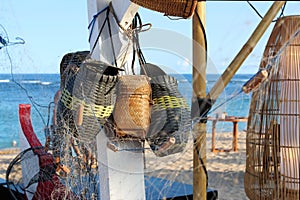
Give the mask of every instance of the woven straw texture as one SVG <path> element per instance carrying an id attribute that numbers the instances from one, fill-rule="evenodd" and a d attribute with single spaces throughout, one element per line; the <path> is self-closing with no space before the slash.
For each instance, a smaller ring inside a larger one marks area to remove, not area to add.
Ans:
<path id="1" fill-rule="evenodd" d="M 151 113 L 151 122 L 147 139 L 153 152 L 158 156 L 164 156 L 172 154 L 179 152 L 184 148 L 188 138 L 187 137 L 188 135 L 185 131 L 185 127 L 190 118 L 190 112 L 189 107 L 187 103 L 180 93 L 178 89 L 177 81 L 174 77 L 166 75 L 161 76 L 151 77 L 151 82 L 153 105 Z M 170 138 L 174 144 L 166 149 L 160 149 L 165 146 L 164 144 L 170 142 Z"/>
<path id="2" fill-rule="evenodd" d="M 77 139 L 81 141 L 92 141 L 106 122 L 107 118 L 111 115 L 115 101 L 115 85 L 117 81 L 117 70 L 100 62 L 92 60 L 85 60 L 83 63 L 77 75 L 68 80 L 66 86 L 63 90 L 58 106 L 58 111 L 59 127 L 67 128 L 63 134 L 70 133 Z"/>
<path id="3" fill-rule="evenodd" d="M 250 199 L 299 199 L 299 155 L 300 147 L 299 143 L 300 121 L 300 96 L 299 92 L 300 84 L 300 34 L 298 34 L 300 29 L 300 16 L 288 16 L 282 18 L 277 21 L 272 32 L 264 52 L 260 67 L 262 69 L 266 68 L 269 72 L 269 76 L 266 81 L 261 84 L 257 90 L 253 92 L 250 109 L 247 131 L 247 138 L 246 143 L 247 153 L 245 179 L 245 192 Z"/>
<path id="4" fill-rule="evenodd" d="M 187 18 L 191 17 L 193 14 L 197 4 L 197 0 L 130 0 L 133 2 L 143 7 L 156 11 L 164 13 L 165 15 L 172 16 L 176 16 L 180 17 Z"/>
<path id="5" fill-rule="evenodd" d="M 117 84 L 117 98 L 116 103 L 113 114 L 114 122 L 116 126 L 116 131 L 119 136 L 123 136 L 127 135 L 139 138 L 145 138 L 147 132 L 149 127 L 150 121 L 150 107 L 151 89 L 148 77 L 143 75 L 124 75 L 120 76 Z"/>

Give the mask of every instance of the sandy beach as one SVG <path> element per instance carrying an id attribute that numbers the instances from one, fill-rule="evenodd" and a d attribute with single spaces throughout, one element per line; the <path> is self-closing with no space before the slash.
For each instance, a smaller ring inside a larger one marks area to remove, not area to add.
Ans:
<path id="1" fill-rule="evenodd" d="M 211 140 L 210 138 L 211 134 L 208 134 L 207 141 L 207 166 L 209 178 L 209 188 L 218 190 L 219 195 L 219 199 L 228 200 L 241 200 L 248 199 L 244 191 L 244 175 L 246 160 L 246 132 L 239 132 L 238 148 L 238 152 L 229 152 L 213 153 L 210 151 L 211 147 Z M 217 141 L 216 146 L 219 148 L 230 148 L 232 143 L 232 133 L 218 133 L 217 136 Z"/>
<path id="2" fill-rule="evenodd" d="M 239 132 L 238 148 L 238 152 L 227 152 L 211 153 L 211 134 L 207 133 L 207 142 L 206 147 L 208 179 L 208 187 L 218 191 L 219 197 L 220 200 L 235 200 L 248 199 L 245 194 L 244 189 L 244 175 L 246 155 L 246 132 Z M 192 148 L 187 148 L 184 152 L 161 158 L 157 157 L 152 153 L 146 151 L 146 174 L 160 177 L 190 184 L 193 183 L 192 173 L 193 165 L 193 157 Z M 17 154 L 19 150 L 13 149 L 8 149 L 0 151 L 0 178 L 5 179 L 6 170 L 10 162 Z M 232 133 L 217 133 L 216 147 L 227 149 L 231 148 L 232 142 Z"/>
<path id="3" fill-rule="evenodd" d="M 18 148 L 12 148 L 8 149 L 4 149 L 0 150 L 0 177 L 1 179 L 5 179 L 7 167 L 8 167 L 10 162 L 17 156 L 20 151 Z"/>
<path id="4" fill-rule="evenodd" d="M 244 191 L 244 176 L 246 157 L 246 132 L 239 132 L 238 147 L 238 152 L 231 151 L 229 152 L 223 152 L 215 153 L 211 152 L 211 135 L 209 132 L 207 135 L 206 154 L 207 158 L 208 184 L 208 188 L 213 189 L 218 191 L 219 200 L 241 200 L 248 199 Z M 146 165 L 150 175 L 185 183 L 189 184 L 193 184 L 193 152 L 192 148 L 188 148 L 185 152 L 165 157 L 159 158 L 152 155 L 146 155 Z M 217 133 L 216 138 L 216 148 L 229 149 L 232 147 L 232 133 Z M 188 147 L 192 147 L 191 143 Z"/>

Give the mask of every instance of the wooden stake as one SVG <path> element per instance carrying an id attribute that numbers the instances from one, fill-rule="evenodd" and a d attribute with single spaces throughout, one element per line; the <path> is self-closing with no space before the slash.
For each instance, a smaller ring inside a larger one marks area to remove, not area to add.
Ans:
<path id="1" fill-rule="evenodd" d="M 77 109 L 76 124 L 78 126 L 82 126 L 83 120 L 84 105 L 80 103 L 78 109 Z"/>
<path id="2" fill-rule="evenodd" d="M 274 18 L 281 8 L 286 1 L 275 1 L 257 27 L 250 37 L 246 43 L 227 68 L 222 75 L 216 82 L 211 90 L 208 95 L 208 98 L 215 100 L 216 100 L 221 93 L 240 67 L 244 61 L 252 51 L 254 47 L 255 47 L 259 40 L 271 23 Z"/>
<path id="3" fill-rule="evenodd" d="M 205 9 L 206 5 L 205 2 L 198 2 L 197 7 L 195 13 L 193 17 L 193 92 L 194 90 L 193 99 L 194 102 L 197 99 L 206 97 L 206 57 L 205 36 L 201 27 L 205 28 L 206 16 Z M 206 200 L 206 174 L 204 169 L 206 168 L 206 123 L 198 123 L 194 126 L 193 130 L 195 138 L 194 145 L 193 171 L 193 200 L 199 200 L 201 199 Z M 200 19 L 201 21 L 203 26 L 201 26 Z"/>

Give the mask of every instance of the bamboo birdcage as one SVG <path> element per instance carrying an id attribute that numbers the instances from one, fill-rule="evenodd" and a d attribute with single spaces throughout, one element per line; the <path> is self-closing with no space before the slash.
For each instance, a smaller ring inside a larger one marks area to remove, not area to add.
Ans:
<path id="1" fill-rule="evenodd" d="M 261 84 L 257 90 L 253 92 L 249 114 L 246 145 L 247 153 L 245 177 L 244 181 L 246 195 L 251 199 L 299 199 L 299 176 L 300 130 L 300 30 L 300 16 L 289 16 L 278 19 L 274 27 L 264 52 L 262 62 L 261 60 L 260 69 L 266 69 L 269 75 L 266 81 Z"/>
<path id="2" fill-rule="evenodd" d="M 149 9 L 163 13 L 166 15 L 172 16 L 176 16 L 180 17 L 187 18 L 191 17 L 193 14 L 197 4 L 197 0 L 130 0 L 133 2 L 139 5 Z"/>

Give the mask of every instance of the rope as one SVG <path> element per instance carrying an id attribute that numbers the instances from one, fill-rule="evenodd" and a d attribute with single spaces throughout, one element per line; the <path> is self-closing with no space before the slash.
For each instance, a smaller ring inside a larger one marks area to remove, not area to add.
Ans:
<path id="1" fill-rule="evenodd" d="M 272 22 L 276 22 L 277 20 L 283 16 L 284 16 L 284 12 L 285 8 L 287 2 L 286 1 L 281 9 L 281 12 L 278 18 L 277 19 L 272 21 Z M 247 2 L 249 5 L 262 20 L 263 17 L 253 5 L 248 1 Z"/>
<path id="2" fill-rule="evenodd" d="M 88 28 L 88 29 L 92 28 L 91 29 L 88 41 L 90 42 L 92 34 L 93 34 L 94 27 L 96 20 L 100 14 L 101 14 L 106 10 L 108 9 L 108 6 L 106 7 L 102 10 L 98 12 L 98 13 L 94 15 L 92 21 L 89 23 Z"/>
<path id="3" fill-rule="evenodd" d="M 20 44 L 25 44 L 25 43 L 24 39 L 23 39 L 19 37 L 14 38 L 17 40 L 21 40 L 17 42 L 10 42 L 7 31 L 6 31 L 4 27 L 0 24 L 0 26 L 3 30 L 5 34 L 6 37 L 4 39 L 0 34 L 0 43 L 4 46 L 0 46 L 0 50 L 1 49 L 4 47 L 15 45 Z"/>
<path id="4" fill-rule="evenodd" d="M 147 76 L 146 70 L 144 68 L 145 63 L 146 65 L 146 60 L 143 54 L 140 46 L 139 37 L 139 33 L 141 32 L 148 31 L 152 26 L 152 24 L 148 23 L 147 24 L 143 24 L 140 16 L 137 12 L 133 20 L 132 25 L 133 35 L 132 33 L 133 49 L 133 55 L 132 64 L 131 66 L 133 74 L 135 74 L 134 71 L 135 58 L 137 54 L 140 66 L 144 71 Z M 148 28 L 143 30 L 143 26 L 144 28 L 145 26 L 149 26 Z"/>
<path id="5" fill-rule="evenodd" d="M 108 23 L 108 27 L 110 39 L 112 51 L 114 59 L 115 66 L 118 67 L 116 56 L 115 50 L 114 46 L 112 33 L 110 21 L 109 16 L 107 19 Z"/>
<path id="6" fill-rule="evenodd" d="M 197 10 L 195 10 L 196 15 L 198 20 L 200 24 L 201 29 L 204 37 L 205 46 L 205 50 L 206 56 L 205 54 L 206 58 L 205 63 L 207 63 L 208 58 L 207 60 L 208 55 L 207 50 L 207 38 L 205 28 L 201 19 Z"/>
<path id="7" fill-rule="evenodd" d="M 92 56 L 92 52 L 93 53 L 96 46 L 98 42 L 101 35 L 101 33 L 102 33 L 106 23 L 109 16 L 109 10 L 108 8 L 104 10 L 108 11 L 106 12 L 106 16 L 104 21 L 100 29 L 97 37 L 92 49 L 91 48 L 91 53 L 90 53 Z M 96 22 L 91 23 L 93 24 Z M 102 13 L 101 11 L 100 13 Z"/>

